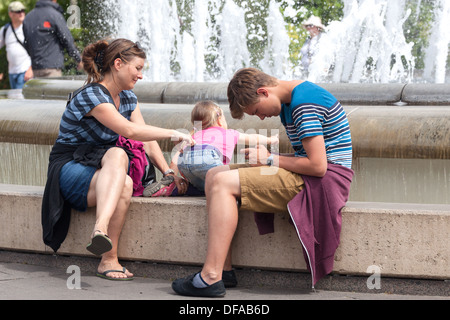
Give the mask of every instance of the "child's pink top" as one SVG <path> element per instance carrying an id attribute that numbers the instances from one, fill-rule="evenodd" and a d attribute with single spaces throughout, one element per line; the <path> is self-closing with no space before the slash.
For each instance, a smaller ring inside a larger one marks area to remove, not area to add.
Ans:
<path id="1" fill-rule="evenodd" d="M 226 129 L 219 127 L 210 127 L 206 129 L 196 132 L 193 136 L 194 141 L 195 139 L 197 145 L 211 145 L 217 148 L 226 159 L 226 162 L 224 158 L 224 164 L 228 164 L 233 157 L 234 149 L 238 142 L 239 132 L 235 130 L 231 129 Z"/>

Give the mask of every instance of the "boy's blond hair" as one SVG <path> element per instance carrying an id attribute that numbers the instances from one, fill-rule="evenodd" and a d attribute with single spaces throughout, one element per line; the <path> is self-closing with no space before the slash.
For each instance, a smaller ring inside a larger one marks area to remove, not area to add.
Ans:
<path id="1" fill-rule="evenodd" d="M 278 85 L 278 80 L 275 78 L 255 68 L 245 68 L 237 71 L 231 80 L 228 86 L 228 92 L 227 92 L 231 115 L 235 119 L 242 119 L 246 108 L 255 104 L 259 101 L 257 90 L 262 87 L 273 87 Z"/>

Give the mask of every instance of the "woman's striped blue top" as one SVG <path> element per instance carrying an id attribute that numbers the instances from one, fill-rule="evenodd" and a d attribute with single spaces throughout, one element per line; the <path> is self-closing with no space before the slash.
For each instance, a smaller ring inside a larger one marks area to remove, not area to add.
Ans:
<path id="1" fill-rule="evenodd" d="M 93 117 L 85 115 L 100 104 L 105 103 L 115 104 L 110 96 L 97 86 L 91 86 L 83 90 L 75 96 L 67 106 L 61 120 L 59 133 L 56 143 L 72 145 L 81 145 L 85 144 L 94 145 L 105 145 L 115 143 L 118 138 L 118 134 L 106 127 Z M 131 115 L 137 105 L 137 98 L 135 94 L 131 91 L 122 91 L 120 94 L 120 104 L 119 111 L 121 115 L 130 120 Z"/>

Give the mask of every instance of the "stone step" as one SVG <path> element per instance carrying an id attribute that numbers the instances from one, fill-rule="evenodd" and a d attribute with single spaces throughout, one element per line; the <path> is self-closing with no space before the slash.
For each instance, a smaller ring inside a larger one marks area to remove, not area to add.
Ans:
<path id="1" fill-rule="evenodd" d="M 346 275 L 364 275 L 379 270 L 382 276 L 391 277 L 431 279 L 450 279 L 449 261 L 450 257 L 449 237 L 450 223 L 450 205 L 349 202 L 342 211 L 343 219 L 341 242 L 335 256 L 334 272 Z M 205 259 L 207 240 L 207 225 L 206 200 L 202 197 L 172 197 L 168 198 L 133 198 L 120 241 L 119 258 L 137 261 L 149 261 L 174 264 L 201 265 Z M 306 267 L 300 243 L 287 215 L 275 214 L 275 233 L 262 236 L 258 234 L 252 212 L 240 212 L 238 228 L 233 243 L 233 262 L 235 266 L 280 271 L 305 271 Z M 42 241 L 41 215 L 42 187 L 0 184 L 0 249 L 45 253 L 54 253 Z M 95 218 L 95 208 L 83 213 L 73 211 L 69 233 L 58 253 L 79 256 L 89 255 L 85 248 L 93 229 Z"/>

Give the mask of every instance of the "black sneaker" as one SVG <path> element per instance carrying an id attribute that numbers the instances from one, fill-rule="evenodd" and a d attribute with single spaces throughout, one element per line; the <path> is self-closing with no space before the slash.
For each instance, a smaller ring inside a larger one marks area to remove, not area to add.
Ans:
<path id="1" fill-rule="evenodd" d="M 172 289 L 178 294 L 185 296 L 208 297 L 221 297 L 225 296 L 226 292 L 223 280 L 221 280 L 204 288 L 198 288 L 194 286 L 192 281 L 196 274 L 193 274 L 185 278 L 180 278 L 173 281 L 172 285 Z"/>
<path id="2" fill-rule="evenodd" d="M 224 283 L 225 288 L 229 288 L 236 287 L 237 285 L 237 279 L 234 270 L 226 271 L 224 270 L 222 274 L 222 280 Z"/>
<path id="3" fill-rule="evenodd" d="M 172 175 L 168 176 L 170 175 L 163 177 L 159 182 L 155 182 L 149 185 L 144 189 L 143 194 L 144 197 L 150 197 L 158 191 L 163 188 L 170 185 L 173 181 L 174 183 L 174 178 Z"/>

